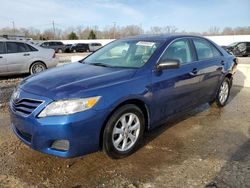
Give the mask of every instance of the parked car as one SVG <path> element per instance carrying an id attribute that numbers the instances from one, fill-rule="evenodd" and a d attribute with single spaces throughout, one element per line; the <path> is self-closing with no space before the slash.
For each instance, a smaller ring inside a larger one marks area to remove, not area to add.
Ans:
<path id="1" fill-rule="evenodd" d="M 65 53 L 69 53 L 72 46 L 72 44 L 66 44 L 63 49 L 64 54 Z"/>
<path id="2" fill-rule="evenodd" d="M 250 42 L 237 42 L 233 43 L 227 46 L 221 46 L 230 53 L 234 54 L 236 56 L 249 56 L 250 54 Z"/>
<path id="3" fill-rule="evenodd" d="M 65 46 L 62 42 L 58 41 L 45 41 L 47 42 L 42 42 L 40 45 L 41 47 L 46 48 L 54 49 L 56 53 L 62 53 Z"/>
<path id="4" fill-rule="evenodd" d="M 89 43 L 89 50 L 92 52 L 94 52 L 103 46 L 102 45 L 101 43 Z"/>
<path id="5" fill-rule="evenodd" d="M 23 41 L 9 40 L 0 40 L 0 75 L 7 75 L 24 73 L 28 73 L 33 74 L 43 71 L 48 68 L 54 67 L 58 64 L 55 58 L 55 54 L 54 50 L 50 49 L 45 49 L 35 45 Z"/>
<path id="6" fill-rule="evenodd" d="M 70 52 L 76 53 L 77 52 L 90 52 L 89 45 L 86 43 L 75 43 L 77 44 L 73 44 L 70 48 Z"/>
<path id="7" fill-rule="evenodd" d="M 205 103 L 215 101 L 220 108 L 226 105 L 232 84 L 233 76 L 236 70 L 236 58 L 206 38 L 194 36 L 178 35 L 163 35 L 149 36 L 145 35 L 122 39 L 112 42 L 79 62 L 55 68 L 24 80 L 13 93 L 10 103 L 11 121 L 13 131 L 23 142 L 35 150 L 60 157 L 74 157 L 101 150 L 112 158 L 120 158 L 128 156 L 137 149 L 144 133 L 160 125 L 180 111 L 191 109 Z M 112 55 L 112 49 L 116 49 L 115 56 Z M 120 49 L 119 54 L 116 50 Z"/>

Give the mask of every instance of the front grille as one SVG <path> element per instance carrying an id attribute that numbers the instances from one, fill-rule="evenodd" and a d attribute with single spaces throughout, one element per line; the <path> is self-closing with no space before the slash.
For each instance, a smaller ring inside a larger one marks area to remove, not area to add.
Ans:
<path id="1" fill-rule="evenodd" d="M 40 104 L 42 104 L 43 101 L 36 100 L 32 99 L 20 99 L 22 100 L 14 101 L 12 99 L 12 108 L 14 112 L 16 112 L 26 115 L 26 116 L 31 114 Z"/>

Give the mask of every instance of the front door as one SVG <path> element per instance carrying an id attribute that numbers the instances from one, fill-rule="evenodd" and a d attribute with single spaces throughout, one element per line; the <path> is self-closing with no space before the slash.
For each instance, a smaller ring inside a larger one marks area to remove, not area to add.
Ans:
<path id="1" fill-rule="evenodd" d="M 192 46 L 189 39 L 179 39 L 171 44 L 166 50 L 161 57 L 160 62 L 166 59 L 176 59 L 180 60 L 180 67 L 175 69 L 167 69 L 159 71 L 155 69 L 152 74 L 152 89 L 153 93 L 152 96 L 153 104 L 151 114 L 152 112 L 152 117 L 151 121 L 153 124 L 159 122 L 166 120 L 169 116 L 174 114 L 179 111 L 186 109 L 192 106 L 196 105 L 198 100 L 197 95 L 199 92 L 200 86 L 199 82 L 200 78 L 199 75 L 199 71 L 197 68 L 198 64 L 194 60 L 194 55 Z"/>

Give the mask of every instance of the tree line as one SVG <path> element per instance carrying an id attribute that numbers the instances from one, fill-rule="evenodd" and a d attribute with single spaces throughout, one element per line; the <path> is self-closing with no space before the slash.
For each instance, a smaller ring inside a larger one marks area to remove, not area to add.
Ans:
<path id="1" fill-rule="evenodd" d="M 106 27 L 102 29 L 99 29 L 98 26 L 88 27 L 83 28 L 79 26 L 80 27 L 61 29 L 57 28 L 53 29 L 46 29 L 42 31 L 38 29 L 32 27 L 28 28 L 10 28 L 8 27 L 0 29 L 0 35 L 19 35 L 24 36 L 28 38 L 32 38 L 34 40 L 46 40 L 59 39 L 64 40 L 68 39 L 72 40 L 77 39 L 115 39 L 124 37 L 129 36 L 144 34 L 184 34 L 207 35 L 205 36 L 214 35 L 250 35 L 250 26 L 242 27 L 236 27 L 234 28 L 230 27 L 226 27 L 222 29 L 216 27 L 212 27 L 207 30 L 209 31 L 201 32 L 192 32 L 180 31 L 174 26 L 166 26 L 164 27 L 154 26 L 147 30 L 144 30 L 141 26 L 135 25 L 129 25 L 125 26 L 120 26 Z"/>

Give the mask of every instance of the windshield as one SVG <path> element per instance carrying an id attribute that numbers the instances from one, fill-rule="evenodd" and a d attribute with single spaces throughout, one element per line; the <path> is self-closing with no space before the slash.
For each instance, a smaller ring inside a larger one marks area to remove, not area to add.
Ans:
<path id="1" fill-rule="evenodd" d="M 139 68 L 143 66 L 149 59 L 155 51 L 160 46 L 163 44 L 163 41 L 155 41 L 135 40 L 118 40 L 107 45 L 83 60 L 85 64 L 90 64 L 98 66 L 114 67 L 133 68 Z"/>
<path id="2" fill-rule="evenodd" d="M 235 42 L 230 44 L 227 46 L 232 46 L 232 47 L 238 44 L 238 42 Z"/>

